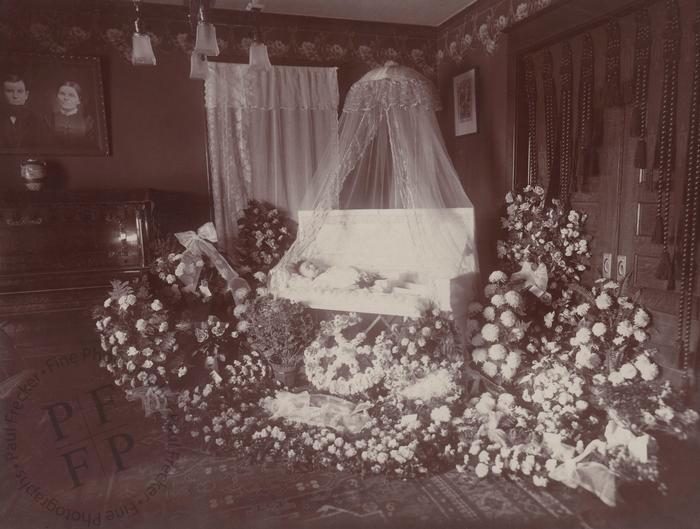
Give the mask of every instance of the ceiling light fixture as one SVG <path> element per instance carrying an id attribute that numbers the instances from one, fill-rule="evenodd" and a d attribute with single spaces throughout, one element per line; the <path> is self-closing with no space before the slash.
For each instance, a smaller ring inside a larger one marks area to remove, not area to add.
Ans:
<path id="1" fill-rule="evenodd" d="M 206 21 L 205 4 L 208 0 L 201 0 L 199 7 L 199 15 L 196 33 L 196 38 L 194 52 L 201 55 L 210 56 L 218 56 L 220 53 L 216 36 L 216 30 L 213 24 Z"/>
<path id="2" fill-rule="evenodd" d="M 251 69 L 264 70 L 272 68 L 269 58 L 268 51 L 266 45 L 259 40 L 259 26 L 258 22 L 259 14 L 265 6 L 255 0 L 251 0 L 246 7 L 247 10 L 253 13 L 254 30 L 253 37 L 249 52 L 249 65 Z"/>
<path id="3" fill-rule="evenodd" d="M 133 0 L 135 10 L 134 31 L 132 38 L 132 51 L 131 60 L 133 65 L 143 65 L 152 66 L 156 65 L 156 60 L 149 35 L 142 32 L 140 16 L 140 0 Z"/>

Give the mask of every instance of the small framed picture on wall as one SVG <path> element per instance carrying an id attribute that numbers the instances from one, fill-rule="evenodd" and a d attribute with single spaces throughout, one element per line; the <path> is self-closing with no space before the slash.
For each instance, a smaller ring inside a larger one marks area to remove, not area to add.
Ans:
<path id="1" fill-rule="evenodd" d="M 455 127 L 455 135 L 459 136 L 476 133 L 478 129 L 477 124 L 476 85 L 476 69 L 473 68 L 453 78 L 454 119 Z"/>

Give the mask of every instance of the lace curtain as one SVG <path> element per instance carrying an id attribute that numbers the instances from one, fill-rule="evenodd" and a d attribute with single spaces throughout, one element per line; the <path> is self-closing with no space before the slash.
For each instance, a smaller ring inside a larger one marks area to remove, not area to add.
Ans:
<path id="1" fill-rule="evenodd" d="M 270 202 L 296 216 L 310 180 L 331 140 L 338 137 L 338 96 L 337 73 L 336 68 L 274 67 L 270 70 L 255 70 L 240 64 L 208 63 L 209 73 L 205 85 L 209 164 L 216 226 L 220 238 L 227 250 L 231 250 L 236 234 L 236 221 L 248 200 L 252 198 Z"/>

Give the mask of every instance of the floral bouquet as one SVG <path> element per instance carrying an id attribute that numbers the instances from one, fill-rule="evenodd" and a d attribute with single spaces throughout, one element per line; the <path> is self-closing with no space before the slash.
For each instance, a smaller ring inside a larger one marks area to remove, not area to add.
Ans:
<path id="1" fill-rule="evenodd" d="M 178 348 L 174 330 L 170 322 L 169 314 L 160 300 L 152 296 L 147 281 L 142 278 L 129 283 L 116 280 L 112 282 L 112 290 L 102 306 L 95 309 L 93 313 L 102 348 L 106 353 L 99 364 L 114 376 L 114 383 L 127 389 L 145 386 L 166 387 L 171 376 L 182 368 L 182 363 L 177 361 L 173 362 L 173 357 Z"/>
<path id="2" fill-rule="evenodd" d="M 380 334 L 376 339 L 373 347 L 365 343 L 367 337 L 364 332 L 359 332 L 351 340 L 344 337 L 343 332 L 359 323 L 360 319 L 355 313 L 344 315 L 337 315 L 330 322 L 321 322 L 319 336 L 305 350 L 304 357 L 307 379 L 316 388 L 340 396 L 349 396 L 364 393 L 381 382 L 390 359 L 390 349 L 386 344 L 384 334 Z"/>
<path id="3" fill-rule="evenodd" d="M 460 394 L 459 386 L 463 362 L 458 348 L 457 337 L 453 321 L 444 315 L 436 308 L 425 312 L 418 318 L 405 319 L 402 323 L 393 326 L 387 342 L 393 361 L 386 372 L 385 387 L 398 399 L 427 402 L 448 397 L 457 398 Z"/>
<path id="4" fill-rule="evenodd" d="M 536 422 L 535 417 L 526 409 L 517 405 L 515 398 L 512 394 L 502 393 L 496 397 L 489 393 L 484 393 L 474 400 L 471 406 L 465 409 L 458 428 L 464 443 L 468 447 L 456 468 L 461 473 L 471 466 L 479 479 L 489 475 L 500 476 L 517 476 L 531 479 L 536 486 L 545 487 L 548 482 L 547 474 L 548 470 L 546 453 L 541 444 L 535 441 L 533 432 Z"/>
<path id="5" fill-rule="evenodd" d="M 572 358 L 578 368 L 595 372 L 605 363 L 609 372 L 614 371 L 628 359 L 643 351 L 642 346 L 649 338 L 650 315 L 646 310 L 626 297 L 621 295 L 621 285 L 614 281 L 599 279 L 590 291 L 578 286 L 572 287 L 580 299 L 578 303 L 566 308 L 557 314 L 553 312 L 545 315 L 545 326 L 551 328 L 556 326 L 571 329 L 569 341 Z M 657 375 L 649 372 L 650 380 Z"/>
<path id="6" fill-rule="evenodd" d="M 238 219 L 239 236 L 238 241 L 238 259 L 241 266 L 240 271 L 244 277 L 249 278 L 256 272 L 268 273 L 278 262 L 291 245 L 295 237 L 294 229 L 290 220 L 283 217 L 276 207 L 251 199 L 243 212 L 243 216 Z"/>
<path id="7" fill-rule="evenodd" d="M 552 288 L 565 284 L 579 281 L 581 272 L 585 271 L 590 257 L 590 250 L 587 239 L 583 234 L 586 215 L 573 210 L 565 210 L 558 201 L 553 200 L 551 207 L 545 203 L 545 192 L 541 186 L 526 186 L 521 193 L 514 195 L 510 191 L 506 196 L 506 216 L 501 219 L 503 228 L 507 233 L 507 240 L 497 242 L 498 257 L 506 262 L 510 272 L 516 271 L 523 263 L 544 264 L 550 279 L 555 283 Z"/>
<path id="8" fill-rule="evenodd" d="M 632 363 L 624 364 L 618 373 L 624 372 L 629 378 L 622 375 L 622 382 L 611 374 L 606 380 L 599 374 L 594 382 L 598 382 L 595 394 L 597 405 L 607 410 L 609 415 L 618 423 L 637 435 L 649 433 L 661 432 L 681 440 L 688 439 L 698 421 L 698 413 L 685 405 L 681 397 L 668 381 L 663 382 L 656 380 L 650 381 L 641 374 L 653 365 L 645 355 L 641 355 Z M 633 377 L 629 366 L 636 371 Z M 658 373 L 658 368 L 652 370 Z"/>
<path id="9" fill-rule="evenodd" d="M 181 429 L 205 448 L 210 450 L 241 449 L 247 436 L 258 420 L 259 409 L 256 403 L 262 398 L 268 395 L 274 386 L 266 361 L 255 351 L 241 355 L 220 370 L 210 370 L 210 379 L 206 383 L 184 391 L 179 394 L 178 399 L 181 421 Z"/>
<path id="10" fill-rule="evenodd" d="M 547 357 L 534 363 L 528 373 L 520 379 L 519 384 L 522 388 L 522 399 L 536 414 L 537 424 L 534 430 L 541 434 L 553 434 L 558 436 L 561 441 L 576 447 L 580 452 L 583 446 L 599 436 L 605 424 L 605 415 L 589 404 L 591 397 L 587 380 L 565 364 L 553 358 Z"/>
<path id="11" fill-rule="evenodd" d="M 278 298 L 268 294 L 256 298 L 248 304 L 243 328 L 248 334 L 248 340 L 252 349 L 261 353 L 274 365 L 290 367 L 296 367 L 302 360 L 304 351 L 316 334 L 318 326 L 314 321 L 308 308 L 302 304 L 294 302 L 284 298 Z"/>
<path id="12" fill-rule="evenodd" d="M 524 300 L 520 293 L 508 282 L 508 277 L 504 272 L 496 271 L 489 276 L 489 283 L 485 288 L 485 294 L 488 301 L 485 306 L 475 302 L 468 307 L 469 319 L 466 326 L 471 335 L 471 358 L 474 365 L 491 379 L 500 383 L 512 383 L 523 361 L 528 342 L 526 332 L 530 324 L 526 319 Z"/>

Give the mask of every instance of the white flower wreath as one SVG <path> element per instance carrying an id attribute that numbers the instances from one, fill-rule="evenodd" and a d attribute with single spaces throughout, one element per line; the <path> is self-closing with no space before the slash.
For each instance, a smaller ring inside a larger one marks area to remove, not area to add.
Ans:
<path id="1" fill-rule="evenodd" d="M 310 383 L 319 390 L 324 390 L 336 395 L 345 396 L 363 393 L 379 383 L 383 379 L 386 367 L 390 358 L 390 350 L 385 344 L 383 333 L 378 336 L 374 346 L 363 344 L 366 339 L 366 334 L 361 332 L 349 341 L 343 336 L 342 331 L 357 324 L 360 320 L 355 313 L 347 316 L 336 316 L 332 322 L 323 322 L 319 337 L 305 351 L 305 372 Z"/>

